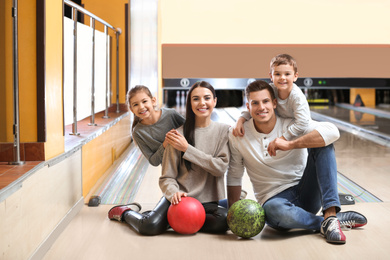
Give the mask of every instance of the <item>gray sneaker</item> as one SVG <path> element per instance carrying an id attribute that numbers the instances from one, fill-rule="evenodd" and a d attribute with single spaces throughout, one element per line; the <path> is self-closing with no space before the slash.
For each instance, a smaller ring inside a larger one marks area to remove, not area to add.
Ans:
<path id="1" fill-rule="evenodd" d="M 240 200 L 242 200 L 246 198 L 247 194 L 248 193 L 244 190 L 241 190 Z"/>
<path id="2" fill-rule="evenodd" d="M 347 211 L 345 212 L 339 212 L 336 214 L 341 226 L 341 228 L 347 228 L 349 229 L 361 227 L 367 224 L 367 218 L 363 215 L 357 212 L 353 211 Z"/>

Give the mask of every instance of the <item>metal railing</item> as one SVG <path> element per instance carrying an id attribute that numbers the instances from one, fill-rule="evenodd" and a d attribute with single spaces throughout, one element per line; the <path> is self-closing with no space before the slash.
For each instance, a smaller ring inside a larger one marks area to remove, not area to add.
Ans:
<path id="1" fill-rule="evenodd" d="M 13 0 L 12 14 L 13 20 L 13 102 L 14 122 L 13 126 L 14 142 L 14 149 L 13 153 L 14 157 L 14 161 L 8 163 L 14 165 L 22 165 L 26 163 L 20 159 L 20 142 L 19 107 L 19 73 L 18 66 L 19 68 L 18 45 L 18 0 Z"/>
<path id="2" fill-rule="evenodd" d="M 119 54 L 119 36 L 121 33 L 121 28 L 116 28 L 100 18 L 78 5 L 68 0 L 64 0 L 65 4 L 71 7 L 73 11 L 74 27 L 75 34 L 74 35 L 74 96 L 72 134 L 74 135 L 78 135 L 77 130 L 77 61 L 77 11 L 81 12 L 87 15 L 91 18 L 91 25 L 93 29 L 93 36 L 92 40 L 93 44 L 93 58 L 94 60 L 95 46 L 94 44 L 95 40 L 95 20 L 103 24 L 106 38 L 106 46 L 107 50 L 106 57 L 106 76 L 107 80 L 106 85 L 106 106 L 104 118 L 109 118 L 108 111 L 110 92 L 108 76 L 109 73 L 108 66 L 109 61 L 108 56 L 108 29 L 115 30 L 117 43 L 116 54 L 117 61 L 116 66 L 116 74 L 117 114 L 119 111 L 119 68 L 118 62 Z M 13 150 L 14 161 L 7 163 L 11 165 L 22 165 L 26 163 L 20 159 L 20 129 L 19 106 L 19 76 L 18 37 L 18 0 L 13 0 L 12 12 L 13 24 L 13 102 L 13 110 L 14 118 L 13 127 L 14 143 Z M 94 122 L 95 118 L 94 103 L 95 90 L 94 81 L 95 71 L 93 60 L 92 65 L 91 111 L 91 121 L 90 125 L 96 125 Z"/>
<path id="3" fill-rule="evenodd" d="M 93 31 L 92 36 L 92 75 L 91 98 L 91 120 L 89 125 L 95 126 L 95 110 L 94 112 L 95 104 L 95 21 L 97 21 L 104 25 L 104 31 L 106 42 L 106 99 L 105 114 L 102 118 L 109 118 L 108 113 L 110 94 L 109 69 L 109 52 L 108 29 L 114 30 L 116 35 L 116 46 L 117 44 L 116 53 L 116 98 L 117 108 L 116 112 L 119 113 L 119 65 L 118 61 L 119 57 L 119 36 L 121 33 L 121 28 L 116 28 L 97 16 L 80 6 L 74 3 L 69 0 L 64 0 L 64 3 L 72 8 L 73 19 L 74 23 L 74 39 L 73 43 L 74 47 L 74 57 L 73 90 L 73 116 L 72 131 L 71 135 L 80 135 L 77 131 L 77 25 L 77 21 L 78 11 L 90 17 L 90 25 Z"/>

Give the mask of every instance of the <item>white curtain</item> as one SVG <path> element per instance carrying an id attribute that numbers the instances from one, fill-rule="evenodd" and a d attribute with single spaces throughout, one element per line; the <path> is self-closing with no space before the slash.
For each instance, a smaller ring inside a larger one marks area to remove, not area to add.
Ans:
<path id="1" fill-rule="evenodd" d="M 83 24 L 78 23 L 77 28 L 77 121 L 81 120 L 87 117 L 91 116 L 92 63 L 92 28 Z M 64 16 L 64 104 L 65 126 L 73 123 L 73 80 L 74 68 L 73 64 L 74 58 L 74 44 L 73 33 L 74 21 Z M 95 30 L 95 75 L 94 79 L 95 83 L 95 113 L 105 110 L 106 102 L 106 46 L 105 33 Z M 108 47 L 110 49 L 109 40 Z"/>
<path id="2" fill-rule="evenodd" d="M 146 85 L 157 98 L 158 92 L 158 68 L 157 35 L 158 0 L 134 0 L 129 1 L 131 24 L 130 61 L 130 89 L 136 85 Z"/>

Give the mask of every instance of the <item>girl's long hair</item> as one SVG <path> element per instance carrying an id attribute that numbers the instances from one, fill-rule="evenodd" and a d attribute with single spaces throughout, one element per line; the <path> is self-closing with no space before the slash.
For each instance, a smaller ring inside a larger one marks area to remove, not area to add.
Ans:
<path id="1" fill-rule="evenodd" d="M 127 94 L 127 101 L 129 109 L 131 108 L 131 106 L 130 99 L 136 95 L 137 93 L 142 91 L 148 95 L 152 100 L 153 96 L 150 91 L 149 88 L 143 85 L 136 85 L 136 86 L 130 89 Z M 132 124 L 131 133 L 133 133 L 135 126 L 140 122 L 140 118 L 133 113 L 134 115 L 134 119 Z"/>
<path id="2" fill-rule="evenodd" d="M 191 87 L 187 95 L 186 104 L 186 118 L 185 122 L 183 126 L 183 130 L 184 136 L 189 144 L 193 146 L 195 146 L 195 137 L 194 139 L 195 131 L 195 115 L 192 109 L 191 102 L 191 95 L 194 89 L 198 87 L 203 87 L 208 89 L 212 92 L 214 100 L 216 97 L 216 95 L 214 87 L 209 83 L 205 81 L 198 81 Z M 187 170 L 191 170 L 191 162 L 184 160 Z M 182 157 L 184 153 L 182 151 Z"/>

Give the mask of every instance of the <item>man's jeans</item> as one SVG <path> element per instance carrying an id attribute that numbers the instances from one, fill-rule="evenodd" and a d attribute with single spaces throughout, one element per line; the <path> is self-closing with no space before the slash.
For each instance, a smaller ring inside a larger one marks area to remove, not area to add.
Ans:
<path id="1" fill-rule="evenodd" d="M 337 167 L 333 144 L 325 147 L 308 149 L 309 154 L 307 164 L 302 178 L 298 184 L 276 195 L 265 202 L 263 206 L 266 216 L 266 223 L 271 227 L 276 229 L 285 230 L 297 228 L 298 229 L 306 229 L 319 231 L 323 217 L 316 215 L 322 207 L 323 211 L 334 206 L 336 207 L 336 212 L 340 211 L 340 204 L 338 195 L 337 178 Z"/>

